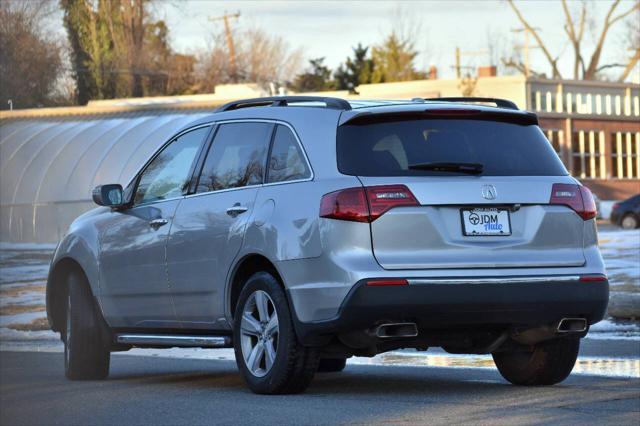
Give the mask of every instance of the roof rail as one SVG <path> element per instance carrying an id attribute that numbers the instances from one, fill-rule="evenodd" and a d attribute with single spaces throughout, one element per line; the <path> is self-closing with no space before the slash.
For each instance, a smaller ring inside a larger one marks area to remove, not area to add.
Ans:
<path id="1" fill-rule="evenodd" d="M 477 102 L 494 103 L 497 107 L 516 110 L 520 110 L 515 103 L 509 100 L 496 98 L 474 97 L 442 97 L 440 98 L 427 98 L 423 99 L 424 101 L 443 102 L 451 102 L 470 103 Z M 418 99 L 414 99 L 415 102 Z"/>
<path id="2" fill-rule="evenodd" d="M 236 110 L 242 108 L 261 106 L 268 106 L 281 107 L 296 103 L 307 103 L 309 102 L 324 103 L 327 108 L 341 110 L 352 110 L 351 106 L 349 102 L 343 99 L 330 97 L 310 96 L 279 96 L 275 97 L 266 97 L 240 100 L 228 103 L 218 108 L 215 112 L 220 112 Z"/>

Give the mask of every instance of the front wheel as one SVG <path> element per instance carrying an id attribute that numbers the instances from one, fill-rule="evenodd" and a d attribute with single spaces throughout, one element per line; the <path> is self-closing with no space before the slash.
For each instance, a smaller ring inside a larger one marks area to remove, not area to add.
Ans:
<path id="1" fill-rule="evenodd" d="M 100 323 L 100 315 L 97 311 L 87 282 L 81 275 L 74 273 L 69 276 L 67 284 L 66 326 L 64 332 L 64 338 L 65 374 L 68 379 L 75 380 L 93 380 L 106 378 L 109 374 L 110 350 L 105 344 Z"/>
<path id="2" fill-rule="evenodd" d="M 579 338 L 562 338 L 537 343 L 533 348 L 503 352 L 493 353 L 493 359 L 500 373 L 507 381 L 517 385 L 552 385 L 560 382 L 567 378 L 573 369 L 578 355 L 580 343 Z"/>
<path id="3" fill-rule="evenodd" d="M 234 322 L 234 348 L 237 365 L 246 383 L 253 392 L 261 394 L 288 394 L 302 392 L 308 387 L 313 378 L 318 366 L 318 355 L 315 350 L 302 346 L 298 341 L 294 328 L 291 313 L 283 290 L 278 281 L 268 272 L 259 272 L 250 277 L 241 291 L 235 311 Z"/>

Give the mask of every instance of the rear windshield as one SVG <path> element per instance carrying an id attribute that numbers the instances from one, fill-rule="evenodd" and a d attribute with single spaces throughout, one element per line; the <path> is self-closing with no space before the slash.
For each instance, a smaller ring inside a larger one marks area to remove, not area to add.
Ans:
<path id="1" fill-rule="evenodd" d="M 494 121 L 462 119 L 411 119 L 407 120 L 343 125 L 338 128 L 337 141 L 338 169 L 344 174 L 362 176 L 387 176 L 458 175 L 462 173 L 454 170 L 418 170 L 410 168 L 411 165 L 430 163 L 478 163 L 482 165 L 480 175 L 493 176 L 562 176 L 568 174 L 564 166 L 538 126 Z"/>

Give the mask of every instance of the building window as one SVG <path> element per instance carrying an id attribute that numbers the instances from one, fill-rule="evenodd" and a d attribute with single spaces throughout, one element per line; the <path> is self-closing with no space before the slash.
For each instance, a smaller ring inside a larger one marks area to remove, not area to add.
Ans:
<path id="1" fill-rule="evenodd" d="M 636 179 L 640 177 L 640 133 L 624 132 L 616 132 L 611 134 L 612 169 L 612 177 L 622 179 Z"/>
<path id="2" fill-rule="evenodd" d="M 571 140 L 572 176 L 583 179 L 588 178 L 595 179 L 599 178 L 606 179 L 605 147 L 604 132 L 591 130 L 592 131 L 586 131 L 581 130 L 573 132 Z"/>

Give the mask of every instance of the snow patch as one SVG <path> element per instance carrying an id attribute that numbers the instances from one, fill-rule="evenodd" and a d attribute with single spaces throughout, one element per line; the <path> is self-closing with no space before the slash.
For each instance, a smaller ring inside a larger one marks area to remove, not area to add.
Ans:
<path id="1" fill-rule="evenodd" d="M 18 243 L 4 242 L 0 242 L 0 250 L 5 251 L 41 251 L 51 251 L 56 250 L 57 244 L 53 243 Z"/>

